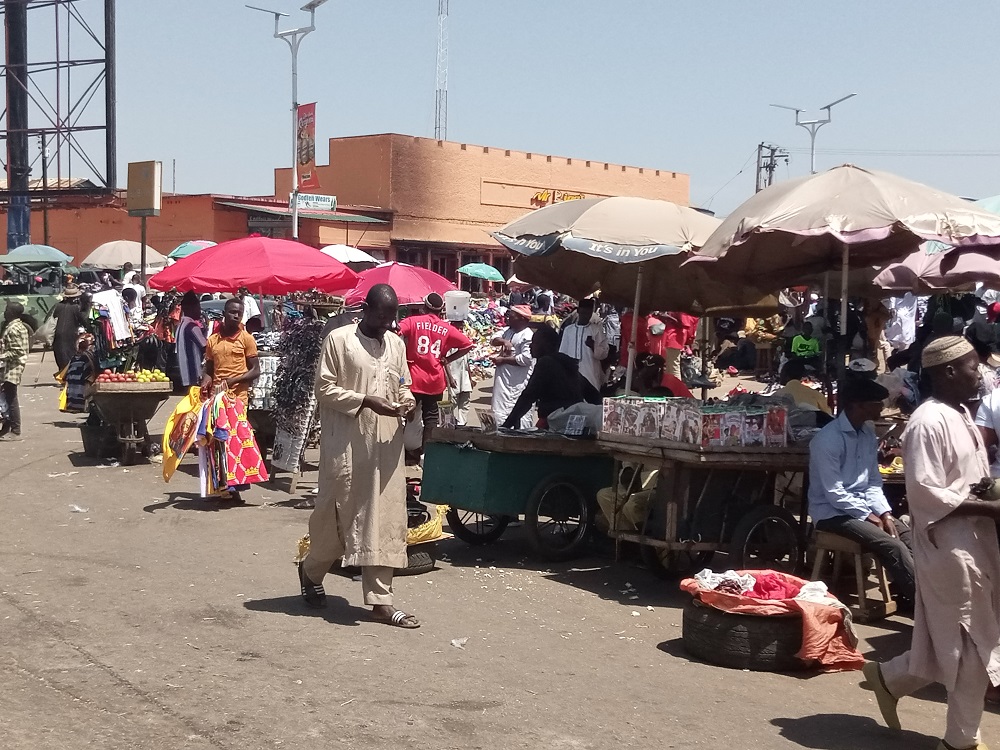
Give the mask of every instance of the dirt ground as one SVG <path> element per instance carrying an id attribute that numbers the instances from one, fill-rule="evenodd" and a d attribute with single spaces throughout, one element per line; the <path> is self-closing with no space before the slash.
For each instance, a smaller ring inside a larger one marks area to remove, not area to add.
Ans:
<path id="1" fill-rule="evenodd" d="M 112 466 L 83 457 L 77 417 L 58 413 L 49 357 L 41 366 L 35 354 L 21 390 L 25 441 L 0 444 L 0 623 L 0 746 L 9 750 L 264 748 L 615 748 L 816 748 L 832 750 L 933 748 L 944 723 L 943 693 L 935 688 L 901 704 L 902 734 L 881 727 L 871 694 L 858 689 L 858 673 L 779 675 L 728 670 L 689 660 L 680 645 L 681 595 L 630 559 L 615 563 L 609 547 L 568 564 L 543 564 L 530 556 L 520 527 L 489 548 L 471 548 L 455 540 L 440 544 L 439 570 L 396 581 L 398 604 L 422 618 L 422 630 L 404 631 L 369 622 L 358 582 L 331 575 L 326 583 L 331 605 L 319 614 L 301 605 L 293 560 L 296 540 L 305 532 L 308 512 L 289 507 L 300 498 L 270 486 L 246 492 L 249 506 L 226 508 L 199 499 L 189 466 L 165 486 L 158 465 Z M 897 618 L 859 629 L 864 653 L 887 658 L 907 648 L 911 622 Z M 1000 719 L 987 712 L 983 739 L 1000 742 Z M 161 431 L 169 404 L 152 424 Z M 300 487 L 313 487 L 314 471 Z"/>

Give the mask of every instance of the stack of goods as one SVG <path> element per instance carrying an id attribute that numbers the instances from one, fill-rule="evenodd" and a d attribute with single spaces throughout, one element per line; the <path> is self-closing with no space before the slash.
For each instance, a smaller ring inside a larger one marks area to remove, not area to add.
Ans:
<path id="1" fill-rule="evenodd" d="M 304 318 L 286 319 L 278 349 L 279 363 L 274 377 L 273 396 L 273 410 L 276 432 L 272 465 L 290 472 L 297 471 L 300 456 L 316 406 L 314 391 L 315 376 L 321 352 L 324 321 Z"/>
<path id="2" fill-rule="evenodd" d="M 262 331 L 254 334 L 253 335 L 259 351 L 276 351 L 279 346 L 282 335 L 280 331 Z"/>
<path id="3" fill-rule="evenodd" d="M 254 382 L 249 399 L 249 409 L 271 411 L 275 409 L 274 389 L 280 360 L 278 356 L 261 354 L 258 359 L 260 372 L 258 379 Z"/>
<path id="4" fill-rule="evenodd" d="M 491 305 L 483 306 L 481 300 L 473 300 L 466 323 L 465 333 L 475 345 L 469 356 L 469 362 L 473 378 L 478 381 L 492 377 L 494 366 L 491 358 L 497 353 L 489 343 L 501 333 L 505 326 L 502 315 L 497 307 Z"/>
<path id="5" fill-rule="evenodd" d="M 722 403 L 707 405 L 695 399 L 675 398 L 646 398 L 629 396 L 603 399 L 603 431 L 610 434 L 626 435 L 639 438 L 658 439 L 704 447 L 785 447 L 787 443 L 787 407 L 782 404 L 772 404 L 753 407 Z"/>

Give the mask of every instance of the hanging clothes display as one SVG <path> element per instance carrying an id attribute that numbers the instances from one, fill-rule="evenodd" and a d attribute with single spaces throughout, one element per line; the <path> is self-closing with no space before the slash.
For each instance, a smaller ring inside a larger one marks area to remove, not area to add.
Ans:
<path id="1" fill-rule="evenodd" d="M 200 495 L 204 498 L 212 497 L 256 483 L 268 481 L 268 475 L 260 449 L 246 415 L 246 406 L 242 399 L 224 390 L 201 402 L 197 387 L 193 387 L 171 415 L 164 436 L 164 478 L 168 482 L 182 458 L 194 445 L 198 445 L 199 477 Z"/>

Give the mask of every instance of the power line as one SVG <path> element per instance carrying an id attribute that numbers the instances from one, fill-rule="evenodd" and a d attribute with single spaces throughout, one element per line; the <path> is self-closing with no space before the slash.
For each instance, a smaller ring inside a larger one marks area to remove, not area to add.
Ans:
<path id="1" fill-rule="evenodd" d="M 742 174 L 750 163 L 756 159 L 758 152 L 758 150 L 756 146 L 737 173 L 710 196 L 707 201 L 699 204 L 702 208 L 708 208 L 716 196 L 733 182 L 738 177 Z"/>

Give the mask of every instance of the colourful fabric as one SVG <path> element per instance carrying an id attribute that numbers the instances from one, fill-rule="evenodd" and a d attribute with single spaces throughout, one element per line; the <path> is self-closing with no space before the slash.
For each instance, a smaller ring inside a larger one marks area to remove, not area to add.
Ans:
<path id="1" fill-rule="evenodd" d="M 225 337 L 218 333 L 214 333 L 208 337 L 205 353 L 206 362 L 210 360 L 214 363 L 214 381 L 220 383 L 226 379 L 240 377 L 248 371 L 247 358 L 259 356 L 255 339 L 241 327 L 233 337 Z M 245 398 L 250 388 L 250 383 L 245 382 L 237 384 L 232 390 L 236 395 Z"/>
<path id="2" fill-rule="evenodd" d="M 405 318 L 399 325 L 399 334 L 406 343 L 406 357 L 412 380 L 412 390 L 413 394 L 435 395 L 442 394 L 447 388 L 446 376 L 441 361 L 447 352 L 471 347 L 472 343 L 465 334 L 448 324 L 434 313 Z"/>
<path id="3" fill-rule="evenodd" d="M 19 319 L 9 322 L 0 339 L 0 377 L 3 381 L 16 385 L 20 384 L 22 375 L 27 363 L 30 333 L 28 327 Z"/>
<path id="4" fill-rule="evenodd" d="M 169 418 L 163 433 L 162 446 L 163 461 L 162 468 L 162 474 L 165 481 L 169 482 L 181 460 L 194 443 L 196 439 L 201 404 L 200 391 L 199 387 L 192 387 L 184 398 L 177 404 Z"/>
<path id="5" fill-rule="evenodd" d="M 768 599 L 703 589 L 693 577 L 681 581 L 680 587 L 703 603 L 723 611 L 739 614 L 766 616 L 801 614 L 803 627 L 802 646 L 796 657 L 808 664 L 818 664 L 823 671 L 860 670 L 866 661 L 853 644 L 857 642 L 845 619 L 843 606 L 833 595 L 828 595 L 829 604 L 824 604 L 792 598 Z M 797 593 L 808 581 L 779 571 L 763 570 L 735 571 L 739 576 L 749 572 L 757 581 L 764 580 L 763 586 L 767 592 L 777 593 L 779 588 Z"/>
<path id="6" fill-rule="evenodd" d="M 234 398 L 227 394 L 222 394 L 220 402 L 221 407 L 215 426 L 215 435 L 217 440 L 225 443 L 226 453 L 226 483 L 228 487 L 233 487 L 268 481 L 268 475 L 261 452 L 256 442 L 254 434 L 247 418 L 245 402 L 239 398 Z M 226 438 L 221 437 L 224 431 Z"/>

